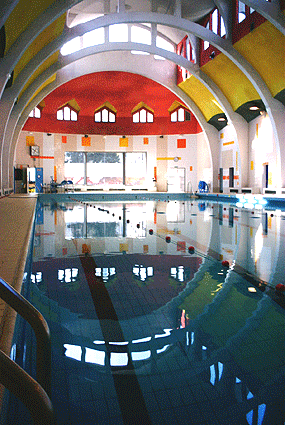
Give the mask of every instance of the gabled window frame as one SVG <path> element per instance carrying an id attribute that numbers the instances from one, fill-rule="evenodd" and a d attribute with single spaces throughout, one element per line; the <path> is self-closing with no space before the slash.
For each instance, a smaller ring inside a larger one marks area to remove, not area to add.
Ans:
<path id="1" fill-rule="evenodd" d="M 57 110 L 57 120 L 60 121 L 70 121 L 74 122 L 78 121 L 78 116 L 79 112 L 68 103 L 67 103 L 61 107 Z M 59 118 L 59 112 L 62 112 L 62 118 Z M 66 118 L 67 114 L 69 114 L 69 118 Z M 76 116 L 76 120 L 75 118 Z"/>
<path id="2" fill-rule="evenodd" d="M 141 123 L 146 124 L 144 123 L 151 124 L 154 122 L 154 111 L 143 102 L 141 102 L 131 111 L 132 117 L 132 121 L 134 124 Z"/>
<path id="3" fill-rule="evenodd" d="M 172 123 L 183 122 L 190 122 L 191 120 L 191 112 L 181 104 L 180 104 L 174 109 L 169 111 L 170 116 L 170 120 Z"/>
<path id="4" fill-rule="evenodd" d="M 42 108 L 39 106 L 37 106 L 33 109 L 32 110 L 29 115 L 30 118 L 37 118 L 37 119 L 41 118 Z M 37 116 L 38 115 L 40 116 Z"/>
<path id="5" fill-rule="evenodd" d="M 98 110 L 97 109 L 94 113 L 94 119 L 95 123 L 115 123 L 116 121 L 116 113 L 106 106 L 104 106 Z M 104 112 L 105 110 L 107 113 L 107 117 L 106 114 Z M 114 119 L 109 119 L 112 117 L 114 117 Z M 97 115 L 97 119 L 96 117 Z M 106 119 L 105 117 L 106 115 Z"/>

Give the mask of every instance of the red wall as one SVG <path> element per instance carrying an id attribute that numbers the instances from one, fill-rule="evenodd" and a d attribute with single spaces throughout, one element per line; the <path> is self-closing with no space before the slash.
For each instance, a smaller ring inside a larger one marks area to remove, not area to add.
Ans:
<path id="1" fill-rule="evenodd" d="M 195 134 L 202 131 L 195 117 L 191 113 L 191 121 L 180 123 L 171 123 L 168 110 L 175 100 L 183 104 L 177 96 L 169 90 L 152 80 L 135 74 L 110 71 L 90 74 L 77 78 L 59 87 L 44 99 L 45 105 L 40 119 L 29 117 L 24 126 L 23 130 L 30 131 L 74 134 L 133 135 L 188 134 Z M 59 108 L 74 97 L 80 108 L 77 122 L 61 121 L 56 120 L 56 113 Z M 94 123 L 94 111 L 106 101 L 110 102 L 117 110 L 116 123 Z M 131 111 L 141 101 L 154 110 L 154 123 L 133 123 Z"/>

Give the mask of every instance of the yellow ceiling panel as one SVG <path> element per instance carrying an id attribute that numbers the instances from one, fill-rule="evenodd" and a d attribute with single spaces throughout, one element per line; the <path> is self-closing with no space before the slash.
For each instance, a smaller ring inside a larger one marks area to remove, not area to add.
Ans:
<path id="1" fill-rule="evenodd" d="M 46 82 L 42 84 L 39 88 L 33 95 L 29 101 L 28 104 L 37 96 L 37 94 L 41 92 L 42 90 L 56 79 L 56 74 L 55 74 L 51 76 Z"/>
<path id="2" fill-rule="evenodd" d="M 21 97 L 24 92 L 28 87 L 40 74 L 57 61 L 59 53 L 58 51 L 52 55 L 45 61 L 43 63 L 33 74 L 28 81 L 21 92 L 19 96 L 19 98 Z"/>
<path id="3" fill-rule="evenodd" d="M 214 59 L 210 61 L 201 68 L 205 74 L 209 76 L 221 90 L 230 103 L 234 111 L 243 104 L 252 100 L 260 99 L 260 96 L 252 84 L 239 68 L 227 57 L 223 54 L 219 54 Z"/>
<path id="4" fill-rule="evenodd" d="M 215 98 L 212 94 L 198 79 L 191 75 L 188 79 L 178 85 L 193 101 L 198 107 L 201 111 L 207 122 L 214 116 L 218 114 L 224 113 L 221 107 Z"/>
<path id="5" fill-rule="evenodd" d="M 267 21 L 259 26 L 253 31 L 244 37 L 233 46 L 248 60 L 248 61 L 258 71 L 270 90 L 273 97 L 278 93 L 285 88 L 285 36 L 269 22 Z"/>
<path id="6" fill-rule="evenodd" d="M 23 55 L 17 64 L 14 70 L 14 80 L 21 71 L 34 56 L 45 46 L 62 34 L 64 27 L 66 19 L 66 14 L 63 15 L 46 28 L 33 42 L 24 53 Z"/>
<path id="7" fill-rule="evenodd" d="M 35 19 L 55 1 L 53 0 L 19 0 L 18 4 L 11 13 L 5 23 L 6 43 L 5 54 L 16 40 L 21 34 L 31 23 Z"/>

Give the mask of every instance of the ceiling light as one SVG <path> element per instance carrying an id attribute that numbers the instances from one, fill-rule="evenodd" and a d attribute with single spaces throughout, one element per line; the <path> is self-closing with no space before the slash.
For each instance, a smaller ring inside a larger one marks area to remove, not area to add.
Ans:
<path id="1" fill-rule="evenodd" d="M 249 108 L 252 112 L 253 111 L 259 110 L 259 107 L 257 106 L 252 106 Z"/>
<path id="2" fill-rule="evenodd" d="M 217 119 L 219 120 L 217 121 L 223 122 L 221 121 L 225 121 L 227 120 L 223 117 L 221 117 Z"/>

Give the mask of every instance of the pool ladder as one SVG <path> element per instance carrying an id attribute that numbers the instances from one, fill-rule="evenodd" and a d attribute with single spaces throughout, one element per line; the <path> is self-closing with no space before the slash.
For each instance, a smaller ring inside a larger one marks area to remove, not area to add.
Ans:
<path id="1" fill-rule="evenodd" d="M 190 198 L 197 198 L 199 197 L 194 194 L 192 185 L 191 181 L 188 181 L 187 186 L 187 194 L 188 194 Z"/>
<path id="2" fill-rule="evenodd" d="M 34 420 L 35 425 L 50 425 L 55 424 L 55 416 L 50 398 L 51 364 L 51 348 L 50 333 L 48 325 L 41 313 L 21 295 L 9 284 L 0 277 L 0 297 L 30 324 L 35 333 L 37 346 L 36 357 L 36 381 L 15 362 L 0 349 L 0 382 L 12 393 L 21 400 L 30 412 Z"/>

